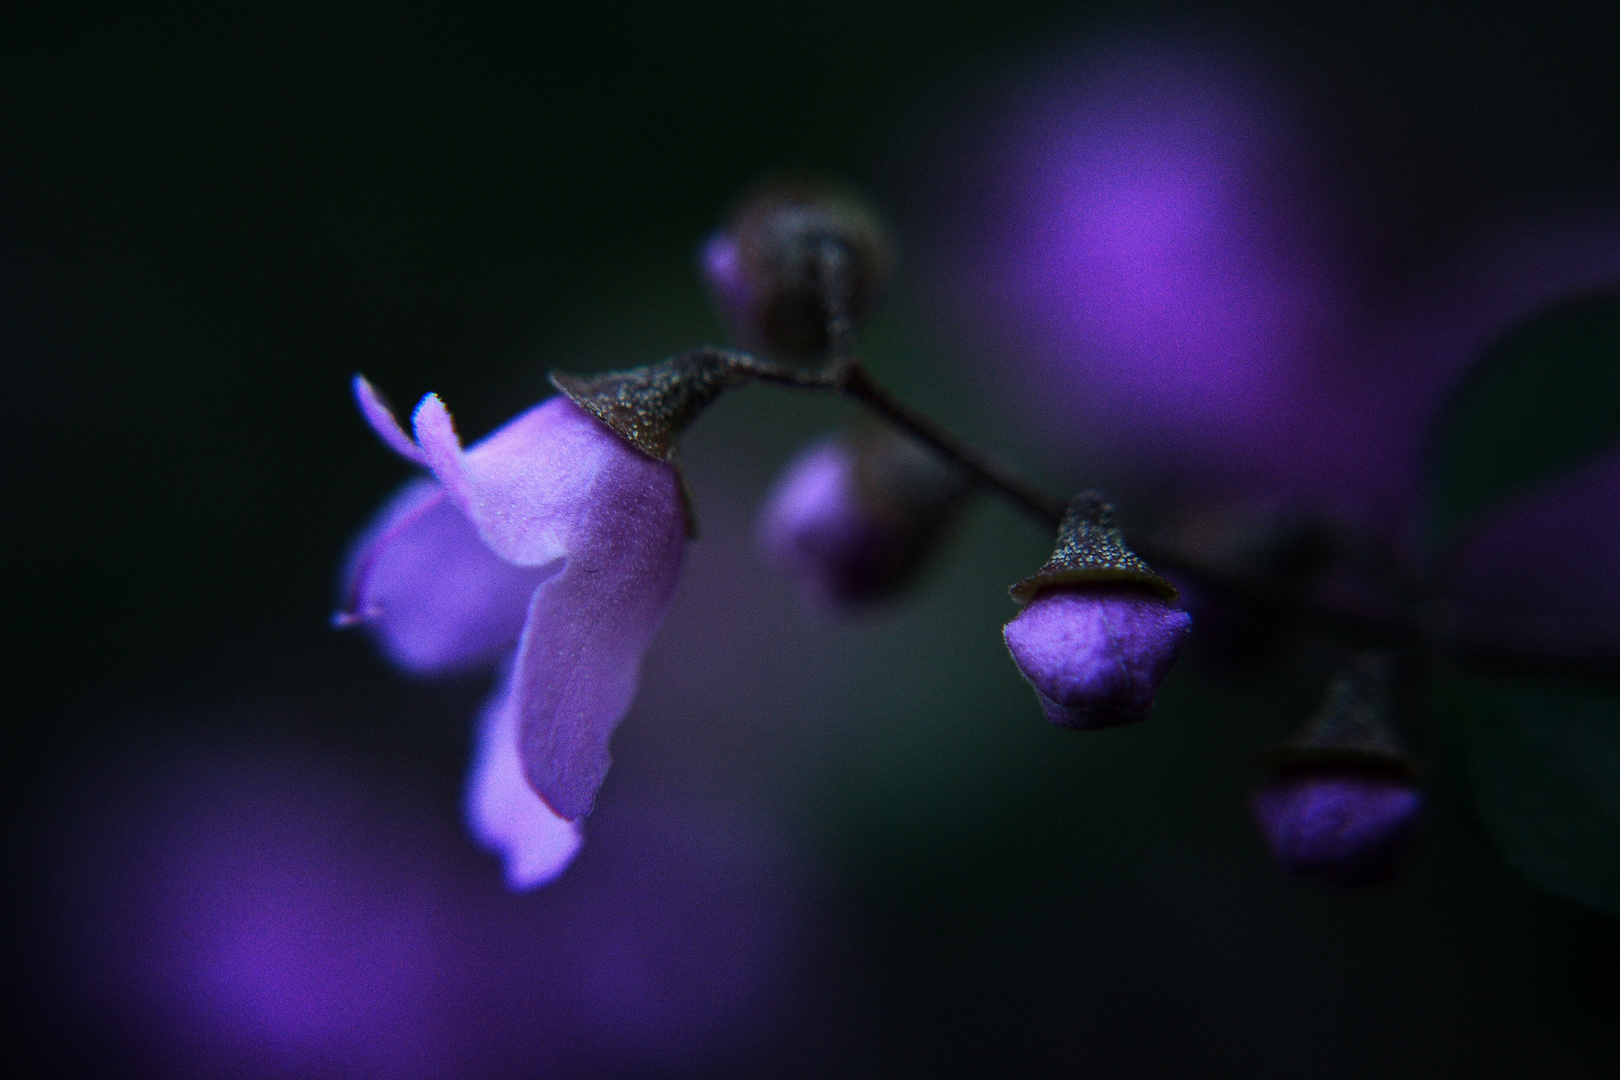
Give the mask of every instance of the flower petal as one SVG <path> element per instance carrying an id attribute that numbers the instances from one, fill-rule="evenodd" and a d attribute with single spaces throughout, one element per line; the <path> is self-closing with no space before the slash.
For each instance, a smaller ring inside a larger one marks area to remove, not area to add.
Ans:
<path id="1" fill-rule="evenodd" d="M 562 568 L 559 560 L 542 567 L 516 567 L 492 553 L 438 483 L 424 478 L 408 483 L 384 508 L 353 549 L 346 578 L 344 608 L 333 619 L 338 627 L 366 623 L 392 661 L 411 671 L 431 672 L 464 668 L 483 663 L 511 648 L 519 637 L 534 590 L 541 581 Z"/>
<path id="2" fill-rule="evenodd" d="M 630 456 L 653 470 L 659 464 L 636 453 L 616 435 L 565 398 L 557 396 L 525 412 L 471 448 L 463 451 L 449 411 L 435 394 L 424 396 L 413 417 L 417 440 L 430 467 L 489 547 L 507 561 L 524 566 L 544 565 L 575 549 L 571 539 L 591 509 L 591 491 L 602 482 L 601 475 Z"/>
<path id="3" fill-rule="evenodd" d="M 1018 667 L 1036 691 L 1048 719 L 1056 725 L 1081 729 L 1095 729 L 1146 720 L 1158 687 L 1177 658 L 1191 626 L 1190 616 L 1138 586 L 1102 584 L 1051 588 L 1042 592 L 1014 619 L 1004 627 L 1004 639 Z"/>
<path id="4" fill-rule="evenodd" d="M 608 740 L 634 698 L 642 659 L 663 618 L 680 572 L 686 542 L 685 515 L 675 468 L 641 455 L 615 439 L 624 452 L 603 455 L 585 496 L 588 508 L 570 537 L 569 555 L 562 572 L 537 588 L 518 649 L 514 689 L 522 724 L 520 748 L 528 781 L 560 816 L 572 820 L 587 814 L 609 766 Z"/>
<path id="5" fill-rule="evenodd" d="M 421 449 L 403 430 L 382 396 L 363 376 L 356 374 L 352 382 L 353 392 L 363 415 L 373 429 L 390 448 L 403 457 L 417 465 L 426 466 L 427 460 Z"/>
<path id="6" fill-rule="evenodd" d="M 581 826 L 557 816 L 526 781 L 518 752 L 519 718 L 510 671 L 482 712 L 466 799 L 466 813 L 471 830 L 482 845 L 504 857 L 508 885 L 515 890 L 526 890 L 554 880 L 570 863 L 582 843 Z"/>

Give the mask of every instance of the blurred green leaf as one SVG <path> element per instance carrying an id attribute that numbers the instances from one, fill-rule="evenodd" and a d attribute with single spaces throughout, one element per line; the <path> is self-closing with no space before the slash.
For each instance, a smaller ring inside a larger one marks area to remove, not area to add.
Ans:
<path id="1" fill-rule="evenodd" d="M 1620 917 L 1620 695 L 1604 691 L 1534 684 L 1502 684 L 1456 680 L 1440 687 L 1436 701 L 1462 751 L 1464 771 L 1477 820 L 1503 859 L 1535 884 L 1553 893 Z"/>
<path id="2" fill-rule="evenodd" d="M 1430 523 L 1434 550 L 1440 551 L 1468 524 L 1500 501 L 1552 478 L 1609 444 L 1620 432 L 1620 296 L 1604 295 L 1568 302 L 1518 325 L 1486 351 L 1459 383 L 1439 417 L 1433 442 Z"/>

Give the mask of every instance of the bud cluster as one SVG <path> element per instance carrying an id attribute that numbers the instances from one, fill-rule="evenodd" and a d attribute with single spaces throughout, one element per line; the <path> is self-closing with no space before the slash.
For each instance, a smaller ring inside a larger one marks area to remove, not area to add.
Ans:
<path id="1" fill-rule="evenodd" d="M 508 880 L 523 888 L 555 878 L 572 858 L 609 761 L 608 741 L 634 699 L 640 666 L 675 587 L 696 519 L 675 452 L 679 434 L 725 390 L 758 381 L 845 395 L 874 413 L 867 424 L 813 441 L 790 461 L 763 503 L 757 530 L 761 554 L 822 611 L 841 615 L 894 596 L 912 583 L 978 492 L 1001 495 L 1056 531 L 1051 557 L 1008 590 L 1022 610 L 1002 627 L 1005 648 L 1052 725 L 1084 732 L 1144 722 L 1194 627 L 1177 588 L 1128 542 L 1112 502 L 1094 490 L 1059 503 L 897 401 L 870 378 L 855 347 L 855 326 L 872 311 L 891 271 L 892 247 L 875 214 L 842 189 L 781 180 L 744 199 L 703 247 L 699 264 L 717 305 L 739 342 L 764 356 L 703 346 L 650 365 L 588 377 L 552 373 L 559 395 L 464 449 L 447 409 L 435 395 L 422 400 L 407 432 L 366 381 L 355 382 L 360 408 L 389 447 L 430 473 L 404 490 L 357 546 L 340 625 L 366 624 L 400 665 L 422 673 L 498 663 L 504 677 L 485 713 L 468 807 L 475 834 L 508 859 Z M 1390 730 L 1395 669 L 1389 656 L 1370 652 L 1347 664 L 1319 713 L 1291 741 L 1259 753 L 1270 779 L 1251 796 L 1252 811 L 1279 867 L 1346 887 L 1386 880 L 1399 864 L 1421 804 L 1415 763 Z M 1344 563 L 1341 541 L 1318 515 L 1286 510 L 1195 528 L 1190 546 L 1137 538 L 1137 546 L 1194 584 L 1190 599 L 1208 611 L 1217 636 L 1275 637 L 1287 606 L 1326 565 Z"/>

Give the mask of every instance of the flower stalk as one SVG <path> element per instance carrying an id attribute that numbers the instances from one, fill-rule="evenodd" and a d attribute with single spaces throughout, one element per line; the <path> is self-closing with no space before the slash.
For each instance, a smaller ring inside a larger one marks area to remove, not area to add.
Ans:
<path id="1" fill-rule="evenodd" d="M 854 261 L 849 245 L 828 237 L 815 248 L 815 279 L 821 289 L 827 347 L 821 367 L 808 368 L 740 351 L 701 346 L 649 367 L 583 379 L 553 372 L 551 382 L 647 454 L 667 461 L 675 435 L 724 389 L 753 382 L 838 394 L 854 401 L 923 444 L 985 491 L 995 494 L 1055 534 L 1062 523 L 1069 501 L 1040 488 L 991 454 L 958 437 L 936 421 L 905 403 L 873 378 L 858 355 L 850 309 Z M 1357 648 L 1381 648 L 1416 654 L 1430 662 L 1515 674 L 1567 676 L 1620 685 L 1620 655 L 1610 649 L 1570 650 L 1570 635 L 1557 627 L 1515 627 L 1511 636 L 1461 615 L 1436 616 L 1436 608 L 1404 594 L 1393 604 L 1358 606 L 1314 596 L 1240 573 L 1154 534 L 1130 535 L 1129 543 L 1149 564 L 1195 583 L 1214 596 L 1338 637 Z M 655 423 L 625 406 L 626 387 L 652 384 L 664 391 L 663 418 Z M 670 375 L 685 372 L 692 385 L 673 392 Z"/>

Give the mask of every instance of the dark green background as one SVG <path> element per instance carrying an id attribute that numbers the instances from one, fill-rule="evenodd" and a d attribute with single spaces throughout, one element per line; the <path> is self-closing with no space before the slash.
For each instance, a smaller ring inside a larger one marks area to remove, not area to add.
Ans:
<path id="1" fill-rule="evenodd" d="M 11 878 L 26 914 L 42 795 L 83 756 L 161 716 L 270 701 L 312 718 L 301 733 L 403 775 L 452 815 L 476 685 L 425 690 L 391 675 L 361 640 L 325 630 L 336 556 L 401 472 L 356 420 L 344 380 L 362 369 L 401 402 L 437 389 L 476 435 L 542 395 L 545 366 L 620 367 L 717 334 L 689 272 L 692 249 L 727 199 L 759 169 L 803 163 L 844 173 L 877 192 L 905 228 L 921 219 L 922 150 L 993 79 L 1098 27 L 1164 22 L 1255 44 L 1289 79 L 1346 168 L 1345 190 L 1384 223 L 1359 272 L 1395 281 L 1437 246 L 1501 211 L 1620 193 L 1620 24 L 1585 5 L 1127 7 L 1003 2 L 905 6 L 858 3 L 531 6 L 513 13 L 342 6 L 48 8 L 8 20 L 0 37 L 0 355 L 5 363 L 8 787 L 22 870 Z M 1245 747 L 1279 734 L 1312 704 L 1321 658 L 1303 655 L 1298 675 L 1235 683 L 1180 671 L 1154 724 L 1087 743 L 1043 728 L 993 642 L 1003 586 L 1041 546 L 1008 514 L 978 517 L 925 598 L 890 622 L 839 631 L 804 623 L 808 655 L 838 682 L 813 776 L 788 815 L 808 835 L 840 929 L 827 940 L 849 989 L 847 1012 L 822 1019 L 846 1069 L 978 1075 L 1606 1075 L 1620 1049 L 1620 938 L 1611 922 L 1531 893 L 1491 860 L 1444 801 L 1444 763 L 1418 864 L 1392 893 L 1348 900 L 1275 877 L 1244 821 Z M 759 492 L 784 454 L 836 411 L 765 395 L 722 407 L 689 446 L 695 486 Z M 50 962 L 25 914 L 10 922 L 18 1056 L 59 1074 L 127 1074 L 131 1064 L 37 986 Z M 957 425 L 992 441 L 1017 420 L 975 410 L 968 376 L 928 351 L 927 312 L 903 292 L 871 346 L 878 368 Z M 626 728 L 615 748 L 626 776 L 664 753 L 701 786 L 705 742 Z M 745 525 L 718 510 L 719 550 Z M 648 668 L 681 662 L 672 644 Z"/>

